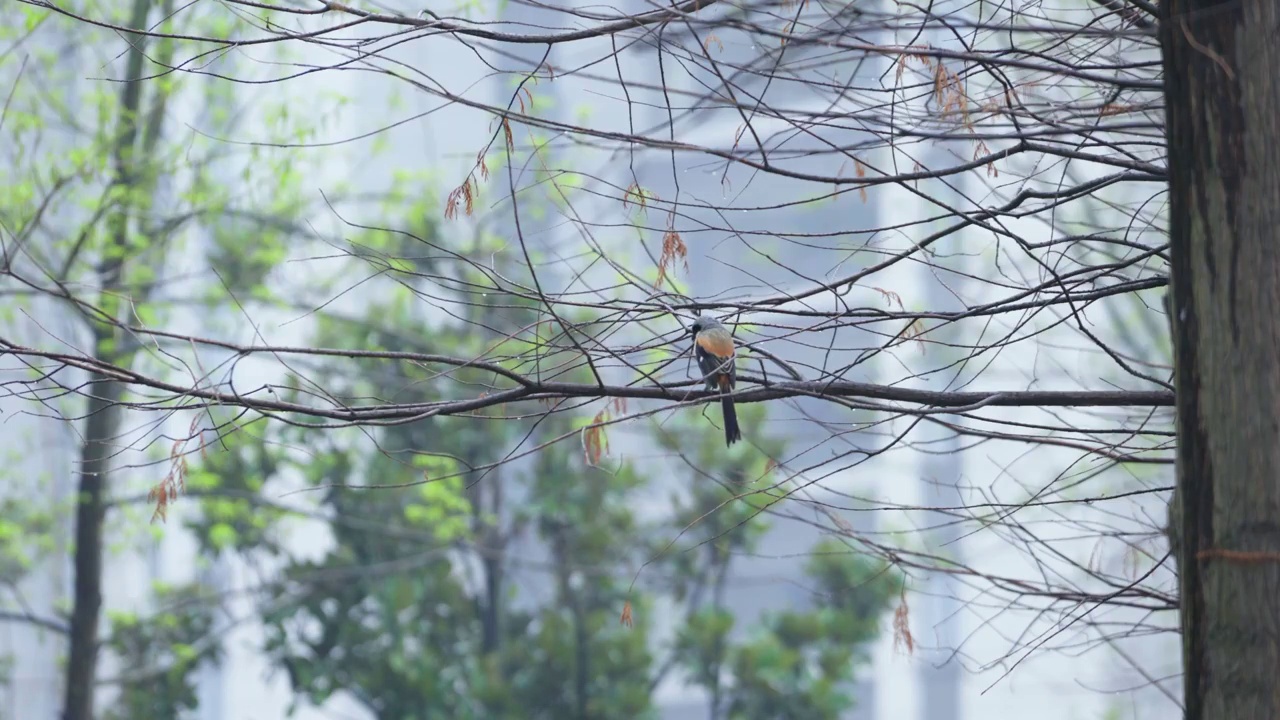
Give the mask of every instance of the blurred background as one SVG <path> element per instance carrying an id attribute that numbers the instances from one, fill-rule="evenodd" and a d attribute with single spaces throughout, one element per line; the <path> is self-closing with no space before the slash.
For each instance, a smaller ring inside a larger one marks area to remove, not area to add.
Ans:
<path id="1" fill-rule="evenodd" d="M 560 297 L 559 312 L 584 322 L 635 296 L 634 278 L 671 286 L 736 325 L 740 342 L 766 349 L 805 375 L 938 391 L 1147 389 L 1126 367 L 1169 362 L 1158 296 L 1135 292 L 1084 308 L 1033 309 L 939 325 L 842 321 L 855 311 L 957 313 L 1038 284 L 1043 262 L 1161 270 L 1140 243 L 1160 225 L 1142 183 L 1109 182 L 1048 214 L 1005 218 L 1005 229 L 1045 248 L 1019 257 L 979 224 L 950 230 L 920 259 L 885 266 L 844 294 L 791 295 L 882 262 L 977 209 L 1001 206 L 1026 188 L 1104 178 L 1104 169 L 1045 169 L 1031 159 L 908 184 L 826 186 L 727 164 L 724 157 L 617 141 L 630 133 L 733 153 L 740 144 L 777 142 L 789 172 L 863 177 L 899 163 L 882 122 L 886 97 L 927 105 L 938 68 L 906 57 L 802 45 L 791 52 L 733 19 L 755 12 L 815 13 L 867 46 L 948 46 L 947 29 L 896 24 L 897 3 L 727 6 L 715 20 L 549 46 L 350 27 L 342 41 L 216 47 L 128 35 L 15 2 L 0 9 L 5 274 L 0 280 L 0 338 L 46 355 L 0 355 L 0 510 L 0 718 L 62 718 L 76 579 L 75 503 L 89 436 L 98 438 L 104 483 L 96 716 L 106 718 L 812 718 L 951 720 L 1168 717 L 1178 709 L 1176 614 L 1158 602 L 1097 603 L 1119 579 L 1166 595 L 1175 590 L 1162 531 L 1172 465 L 1092 453 L 1083 446 L 1108 446 L 1119 432 L 1154 454 L 1168 442 L 1169 414 L 1143 409 L 983 408 L 984 419 L 944 417 L 979 434 L 879 408 L 804 398 L 739 405 L 746 442 L 725 449 L 718 407 L 592 401 L 493 406 L 471 414 L 343 428 L 341 421 L 177 403 L 171 387 L 133 387 L 110 403 L 86 401 L 87 368 L 57 355 L 90 356 L 176 384 L 308 404 L 426 403 L 475 395 L 488 373 L 345 354 L 239 353 L 239 345 L 502 357 L 517 371 L 591 383 L 592 373 L 546 331 L 526 332 L 545 312 L 521 287 Z M 81 16 L 160 32 L 219 37 L 283 30 L 249 6 L 134 1 L 62 3 Z M 514 32 L 548 32 L 653 7 L 637 1 L 590 9 L 517 2 L 463 4 L 447 13 Z M 598 371 L 622 384 L 638 364 L 688 349 L 678 323 L 655 312 L 581 339 L 619 349 Z M 931 140 L 924 125 L 899 134 L 920 169 L 957 164 L 957 143 Z M 804 132 L 766 112 L 752 122 L 711 89 L 729 84 L 745 99 L 809 119 Z M 1058 253 L 1053 239 L 1113 232 L 1134 240 L 1124 249 Z M 782 366 L 748 350 L 739 369 L 778 380 Z M 91 307 L 109 308 L 124 325 L 168 334 L 98 330 Z M 992 431 L 998 423 L 1045 429 L 1036 444 Z M 1083 25 L 1096 7 L 1082 0 L 1050 10 Z M 773 313 L 728 311 L 760 297 L 782 298 Z M 699 48 L 739 74 L 731 83 L 697 59 Z M 695 379 L 687 355 L 668 364 L 672 378 Z M 1060 87 L 1043 89 L 1046 105 L 1080 99 Z M 290 33 L 334 21 L 325 17 L 289 19 Z M 413 16 L 421 8 L 390 2 L 369 10 Z M 503 123 L 493 106 L 546 120 Z M 823 150 L 854 147 L 858 164 Z M 1148 57 L 1132 42 L 1122 58 Z"/>

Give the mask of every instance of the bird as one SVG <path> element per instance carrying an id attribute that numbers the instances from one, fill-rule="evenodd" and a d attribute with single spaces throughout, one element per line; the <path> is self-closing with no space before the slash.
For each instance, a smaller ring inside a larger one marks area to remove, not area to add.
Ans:
<path id="1" fill-rule="evenodd" d="M 735 357 L 735 344 L 729 331 L 716 319 L 704 314 L 698 317 L 691 327 L 694 343 L 695 356 L 708 390 L 719 390 L 725 395 L 721 399 L 727 447 L 742 438 L 733 401 L 728 395 L 733 391 L 736 380 Z"/>

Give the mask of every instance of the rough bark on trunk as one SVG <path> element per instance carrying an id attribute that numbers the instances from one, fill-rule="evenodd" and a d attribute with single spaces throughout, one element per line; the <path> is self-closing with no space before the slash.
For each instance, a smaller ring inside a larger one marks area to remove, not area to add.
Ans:
<path id="1" fill-rule="evenodd" d="M 1275 720 L 1280 717 L 1280 314 L 1280 56 L 1280 4 L 1271 0 L 1166 0 L 1160 2 L 1170 177 L 1171 308 L 1177 384 L 1178 492 L 1171 519 L 1180 575 L 1186 717 L 1190 720 Z"/>

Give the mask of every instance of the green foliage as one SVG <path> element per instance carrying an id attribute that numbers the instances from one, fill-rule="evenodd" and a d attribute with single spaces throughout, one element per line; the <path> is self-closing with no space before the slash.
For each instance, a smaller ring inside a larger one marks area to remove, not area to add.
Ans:
<path id="1" fill-rule="evenodd" d="M 109 613 L 110 634 L 105 647 L 118 658 L 121 668 L 120 697 L 104 714 L 104 720 L 131 720 L 135 718 L 176 718 L 180 712 L 198 707 L 194 673 L 202 663 L 220 660 L 220 645 L 214 641 L 215 607 L 201 596 L 197 585 L 179 588 L 160 588 L 156 595 L 157 605 L 168 609 L 146 618 L 130 613 Z"/>
<path id="2" fill-rule="evenodd" d="M 0 587 L 13 586 L 26 574 L 36 561 L 52 552 L 55 548 L 52 532 L 55 526 L 53 513 L 35 506 L 30 500 L 22 498 L 8 498 L 0 501 Z"/>
<path id="3" fill-rule="evenodd" d="M 410 526 L 429 528 L 443 543 L 463 538 L 467 534 L 469 517 L 471 513 L 470 504 L 463 493 L 462 480 L 458 477 L 451 477 L 443 480 L 434 481 L 418 486 L 419 499 L 406 503 L 404 507 L 404 517 Z"/>
<path id="4" fill-rule="evenodd" d="M 174 357 L 147 353 L 166 341 L 119 329 L 117 323 L 187 333 L 171 326 L 172 304 L 204 304 L 212 316 L 244 313 L 246 301 L 269 299 L 264 284 L 296 243 L 306 163 L 296 153 L 247 151 L 210 136 L 230 136 L 238 123 L 256 127 L 257 115 L 269 117 L 292 99 L 240 99 L 231 86 L 158 69 L 173 64 L 175 44 L 157 37 L 127 36 L 20 3 L 0 3 L 0 78 L 4 78 L 5 113 L 0 125 L 0 229 L 13 285 L 65 304 L 64 319 L 82 321 L 82 327 L 62 338 L 113 363 L 162 375 L 175 367 Z M 212 629 L 209 600 L 190 592 L 164 591 L 156 599 L 176 609 L 153 617 L 117 616 L 99 646 L 120 656 L 127 671 L 120 701 L 107 718 L 173 717 L 196 703 L 188 672 L 217 653 L 207 636 Z M 230 437 L 228 450 L 210 447 L 211 461 L 189 482 L 209 494 L 200 535 L 208 549 L 270 548 L 273 513 L 253 509 L 245 498 L 259 497 L 256 482 L 273 473 L 274 454 Z M 77 0 L 58 7 L 111 23 L 166 32 L 241 34 L 255 20 L 164 2 L 107 3 L 101 0 Z M 54 546 L 48 540 L 51 518 L 16 500 L 0 508 L 0 592 Z M 114 452 L 122 431 L 115 411 L 94 413 L 100 433 L 83 438 L 89 453 Z M 310 107 L 306 116 L 283 118 L 270 129 L 286 136 L 305 137 L 320 114 Z M 109 535 L 81 543 L 74 552 L 104 555 L 131 538 Z M 212 275 L 204 271 L 192 245 L 210 237 Z M 107 497 L 125 497 L 129 492 L 102 473 Z M 173 116 L 175 107 L 206 109 L 195 118 Z M 84 406 L 61 409 L 67 417 L 84 417 Z M 30 313 L 29 298 L 16 293 L 18 308 Z M 99 653 L 91 638 L 76 652 Z M 12 303 L 0 312 L 13 318 Z M 210 62 L 237 62 L 225 56 Z"/>
<path id="5" fill-rule="evenodd" d="M 420 718 L 645 717 L 650 708 L 651 657 L 647 639 L 646 596 L 629 595 L 614 575 L 641 560 L 631 497 L 646 481 L 627 466 L 605 470 L 588 466 L 574 444 L 555 445 L 525 471 L 485 471 L 525 434 L 549 438 L 573 427 L 573 416 L 554 417 L 536 426 L 531 420 L 499 419 L 501 408 L 463 418 L 433 417 L 351 438 L 253 425 L 212 446 L 187 481 L 202 506 L 202 518 L 189 523 L 205 549 L 274 556 L 286 564 L 279 599 L 263 606 L 267 653 L 287 674 L 300 699 L 320 704 L 339 689 L 349 691 L 380 718 Z M 351 238 L 359 262 L 390 270 L 394 292 L 380 292 L 361 317 L 317 315 L 313 344 L 469 356 L 487 353 L 515 367 L 537 339 L 502 333 L 500 327 L 535 326 L 534 301 L 504 294 L 493 277 L 465 259 L 495 256 L 507 242 L 481 232 L 467 241 L 441 244 L 428 193 L 408 176 L 395 184 L 394 199 L 409 219 L 403 231 L 369 230 Z M 448 382 L 439 382 L 440 367 L 357 358 L 332 363 L 307 373 L 332 393 L 349 397 L 394 395 L 406 402 L 431 402 L 457 396 L 493 379 L 489 372 L 470 367 L 449 369 Z M 283 517 L 267 513 L 250 497 L 288 477 L 317 489 L 318 512 L 328 517 L 332 544 L 319 557 L 293 558 L 270 542 L 272 526 Z M 542 603 L 520 596 L 506 571 L 534 541 L 553 554 L 543 575 L 554 599 Z M 417 293 L 467 291 L 472 314 L 463 321 L 500 329 L 498 334 L 477 332 L 475 324 L 423 320 Z M 622 627 L 617 615 L 629 600 L 638 611 L 637 627 Z M 520 278 L 521 265 L 514 261 L 502 277 Z M 342 489 L 354 485 L 380 485 L 378 490 Z M 284 452 L 282 447 L 305 447 L 305 452 Z"/>
<path id="6" fill-rule="evenodd" d="M 76 65 L 36 53 L 0 52 L 0 75 L 14 81 L 0 138 L 0 219 L 17 237 L 6 241 L 24 249 L 17 270 L 44 285 L 55 282 L 116 319 L 154 327 L 166 317 L 159 290 L 176 288 L 166 274 L 191 271 L 183 265 L 189 242 L 200 236 L 209 238 L 209 259 L 216 276 L 193 286 L 195 299 L 208 287 L 204 300 L 213 308 L 234 308 L 236 301 L 268 298 L 264 283 L 305 230 L 294 220 L 305 212 L 301 183 L 308 168 L 303 154 L 256 147 L 236 149 L 209 135 L 228 137 L 241 125 L 266 126 L 284 142 L 310 138 L 327 116 L 311 108 L 304 118 L 289 114 L 287 99 L 243 102 L 229 83 L 184 82 L 185 75 L 164 73 L 152 78 L 148 61 L 163 67 L 174 57 L 174 42 L 162 38 L 136 37 L 130 40 L 139 50 L 120 57 L 117 33 L 17 3 L 0 5 L 0 44 L 26 42 L 27 30 L 57 37 L 56 43 L 74 43 L 85 64 L 124 69 L 126 75 L 147 78 L 134 84 L 83 80 Z M 196 9 L 179 13 L 171 2 L 149 4 L 82 2 L 63 7 L 123 23 L 155 21 L 156 32 L 173 32 L 180 14 L 181 31 L 199 34 L 240 33 L 248 28 L 249 20 Z M 180 104 L 206 109 L 198 124 L 205 134 L 193 134 L 171 116 L 171 107 Z M 97 349 L 106 357 L 127 362 L 133 350 L 105 331 Z M 149 15 L 130 18 L 135 5 Z M 16 71 L 25 56 L 28 61 L 20 77 Z M 341 108 L 342 97 L 328 100 Z"/>
<path id="7" fill-rule="evenodd" d="M 270 633 L 267 650 L 286 670 L 295 688 L 313 702 L 322 702 L 338 689 L 352 690 L 379 718 L 556 718 L 576 716 L 582 706 L 595 718 L 641 718 L 649 708 L 648 679 L 651 661 L 643 629 L 623 628 L 616 618 L 627 596 L 609 571 L 634 559 L 630 539 L 635 525 L 626 506 L 639 478 L 627 470 L 610 474 L 584 465 L 580 454 L 565 450 L 547 457 L 529 477 L 512 478 L 541 500 L 523 505 L 513 516 L 465 487 L 460 478 L 432 482 L 400 490 L 334 491 L 324 501 L 337 515 L 334 548 L 319 560 L 289 563 L 289 588 L 299 601 L 264 617 Z M 528 529 L 552 551 L 553 602 L 529 609 L 515 607 L 500 584 L 501 563 L 487 566 L 486 588 L 465 582 L 457 566 L 458 550 L 475 550 L 481 563 L 503 549 L 486 542 L 511 533 L 514 526 Z M 314 483 L 350 483 L 361 463 L 354 451 L 349 462 L 324 462 L 327 472 L 313 476 Z M 371 463 L 383 483 L 412 479 L 411 467 L 393 475 L 395 463 L 378 454 Z M 347 521 L 394 517 L 398 506 L 404 521 L 373 524 Z M 493 456 L 500 446 L 477 444 L 466 450 Z M 483 454 L 463 457 L 472 465 Z M 482 513 L 479 503 L 496 512 Z"/>
<path id="8" fill-rule="evenodd" d="M 262 489 L 269 478 L 273 477 L 287 465 L 284 450 L 259 441 L 254 434 L 262 429 L 263 422 L 246 426 L 225 425 L 228 429 L 219 440 L 202 451 L 203 461 L 186 476 L 186 487 L 192 497 L 200 499 L 201 514 L 187 518 L 183 525 L 194 532 L 202 554 L 215 555 L 224 550 L 250 551 L 255 550 L 279 551 L 273 531 L 275 525 L 283 515 L 282 511 L 258 501 Z"/>
<path id="9" fill-rule="evenodd" d="M 474 418 L 435 418 L 382 430 L 376 438 L 383 452 L 369 453 L 365 446 L 312 453 L 301 469 L 311 485 L 398 484 L 426 479 L 411 487 L 370 491 L 330 490 L 322 501 L 334 515 L 334 548 L 319 560 L 289 563 L 290 586 L 302 602 L 267 617 L 269 654 L 287 670 L 295 688 L 313 702 L 321 702 L 339 687 L 351 691 L 381 718 L 556 718 L 577 716 L 642 718 L 649 709 L 650 656 L 644 632 L 619 625 L 618 614 L 628 598 L 611 573 L 636 561 L 630 495 L 643 480 L 627 467 L 609 473 L 587 466 L 576 446 L 561 443 L 540 454 L 528 473 L 476 471 L 500 460 L 510 443 L 533 430 L 528 420 L 488 421 L 483 413 Z M 424 327 L 402 295 L 372 308 L 364 322 L 321 321 L 320 342 L 360 343 L 367 347 L 472 356 L 494 347 L 494 355 L 519 356 L 528 341 L 478 333 L 474 326 L 442 325 Z M 356 360 L 334 369 L 327 378 L 350 393 L 384 393 L 394 386 L 406 401 L 429 402 L 459 391 L 450 383 L 427 383 L 437 369 L 398 364 L 389 372 L 385 364 Z M 530 608 L 509 595 L 514 589 L 505 578 L 509 548 L 537 539 L 553 555 L 544 578 L 553 589 L 554 601 Z M 472 322 L 521 324 L 521 302 L 495 295 L 493 301 L 474 304 Z M 364 247 L 411 257 L 415 253 L 387 241 L 415 236 L 380 233 L 360 240 Z M 467 367 L 451 373 L 461 384 L 490 381 L 490 373 Z M 542 423 L 541 437 L 564 432 L 574 420 L 567 416 Z M 481 287 L 494 282 L 465 265 L 457 280 Z M 416 271 L 443 271 L 418 259 L 402 283 L 413 293 Z M 481 235 L 467 252 L 489 253 L 493 239 Z M 502 499 L 505 492 L 526 497 L 514 510 Z M 461 572 L 460 557 L 480 566 L 480 573 Z M 428 222 L 413 229 L 430 234 L 435 228 Z"/>
<path id="10" fill-rule="evenodd" d="M 855 702 L 848 694 L 848 683 L 853 679 L 856 668 L 868 661 L 864 649 L 877 635 L 879 621 L 900 582 L 880 565 L 850 553 L 842 544 L 828 539 L 816 545 L 806 573 L 816 586 L 817 606 L 805 612 L 789 611 L 769 615 L 747 642 L 729 648 L 724 661 L 734 681 L 726 718 L 809 718 L 835 720 Z"/>
<path id="11" fill-rule="evenodd" d="M 770 613 L 755 627 L 739 628 L 724 604 L 724 581 L 736 556 L 753 551 L 769 526 L 762 513 L 785 493 L 768 458 L 781 456 L 786 447 L 768 436 L 757 441 L 763 454 L 742 444 L 726 452 L 719 431 L 699 429 L 709 426 L 706 418 L 687 413 L 665 426 L 658 440 L 687 469 L 686 496 L 674 498 L 676 527 L 686 529 L 687 551 L 674 553 L 667 562 L 676 573 L 676 595 L 694 608 L 676 636 L 676 656 L 692 682 L 705 688 L 711 697 L 710 717 L 749 720 L 757 718 L 835 719 L 855 702 L 848 692 L 856 669 L 866 661 L 865 648 L 877 635 L 880 621 L 901 581 L 899 577 L 882 565 L 853 554 L 834 538 L 821 541 L 813 547 L 805 571 L 814 595 L 813 608 Z M 764 427 L 764 407 L 757 405 L 739 408 L 740 419 L 746 427 Z"/>
<path id="12" fill-rule="evenodd" d="M 779 489 L 736 496 L 773 472 L 770 457 L 784 453 L 784 443 L 761 437 L 761 451 L 741 444 L 726 452 L 720 429 L 693 409 L 663 425 L 656 439 L 665 450 L 687 461 L 687 493 L 673 499 L 674 514 L 654 525 L 641 522 L 633 509 L 655 480 L 627 461 L 589 464 L 577 442 L 549 445 L 520 467 L 499 464 L 514 442 L 526 437 L 535 444 L 585 425 L 591 414 L 556 413 L 533 422 L 493 409 L 468 417 L 431 417 L 358 436 L 360 443 L 284 429 L 263 437 L 245 433 L 239 461 L 210 463 L 192 477 L 251 478 L 254 488 L 265 488 L 287 477 L 304 479 L 328 519 L 332 543 L 321 555 L 300 560 L 254 542 L 217 544 L 216 523 L 203 523 L 206 545 L 276 555 L 285 562 L 285 582 L 263 613 L 267 655 L 286 672 L 300 702 L 323 703 L 339 691 L 349 692 L 379 718 L 643 718 L 653 716 L 652 688 L 661 664 L 649 634 L 658 591 L 630 585 L 630 571 L 656 555 L 681 529 L 696 549 L 663 558 L 674 582 L 664 594 L 689 608 L 669 653 L 692 680 L 718 694 L 717 717 L 768 717 L 789 707 L 817 718 L 833 717 L 851 703 L 847 686 L 887 604 L 890 573 L 823 544 L 807 570 L 818 599 L 813 610 L 782 612 L 738 633 L 722 599 L 723 581 L 736 554 L 752 551 L 767 527 L 759 513 L 781 497 Z M 463 323 L 428 323 L 414 311 L 421 273 L 449 274 L 478 288 L 494 283 L 467 265 L 417 259 L 397 282 L 405 294 L 381 295 L 362 318 L 319 317 L 315 344 L 473 356 L 492 349 L 492 356 L 521 357 L 534 340 L 486 333 L 478 327 L 531 325 L 532 309 L 498 289 L 473 303 Z M 318 369 L 309 376 L 338 395 L 395 397 L 404 402 L 427 403 L 468 393 L 493 376 L 475 368 L 451 369 L 444 383 L 435 367 L 352 358 Z M 371 252 L 413 257 L 412 242 L 436 243 L 435 236 L 373 231 L 356 241 Z M 492 253 L 497 240 L 481 234 L 466 249 L 467 254 Z M 741 407 L 743 423 L 763 427 L 764 407 Z M 268 456 L 267 446 L 302 446 L 307 452 Z M 521 592 L 531 571 L 544 593 Z M 623 607 L 630 607 L 634 628 L 618 622 Z M 567 372 L 568 381 L 589 378 L 585 367 Z M 519 267 L 509 267 L 504 277 L 518 278 Z M 435 232 L 429 221 L 416 230 Z"/>

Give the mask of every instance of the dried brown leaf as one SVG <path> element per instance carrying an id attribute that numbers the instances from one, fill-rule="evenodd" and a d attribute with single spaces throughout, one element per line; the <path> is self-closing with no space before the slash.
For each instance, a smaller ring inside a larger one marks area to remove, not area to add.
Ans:
<path id="1" fill-rule="evenodd" d="M 905 583 L 900 596 L 900 602 L 894 612 L 893 621 L 894 650 L 898 651 L 904 646 L 908 655 L 914 654 L 914 639 L 909 626 L 909 609 L 905 595 Z"/>
<path id="2" fill-rule="evenodd" d="M 623 197 L 623 206 L 625 210 L 628 206 L 633 203 L 643 211 L 647 211 L 648 201 L 651 198 L 657 199 L 657 196 L 635 183 L 633 183 L 627 187 Z"/>
<path id="3" fill-rule="evenodd" d="M 602 424 L 609 419 L 607 408 L 597 413 L 591 424 L 584 428 L 583 436 L 584 452 L 585 458 L 588 464 L 595 465 L 608 453 L 608 444 L 607 437 Z"/>
<path id="4" fill-rule="evenodd" d="M 891 305 L 896 303 L 900 309 L 905 310 L 902 300 L 899 294 L 893 291 L 878 287 L 872 285 L 872 289 L 880 293 L 885 299 L 887 304 Z"/>
<path id="5" fill-rule="evenodd" d="M 654 287 L 660 287 L 666 279 L 669 269 L 678 259 L 682 264 L 686 273 L 688 272 L 687 247 L 678 232 L 669 229 L 663 236 L 663 242 L 658 264 L 658 275 Z"/>

